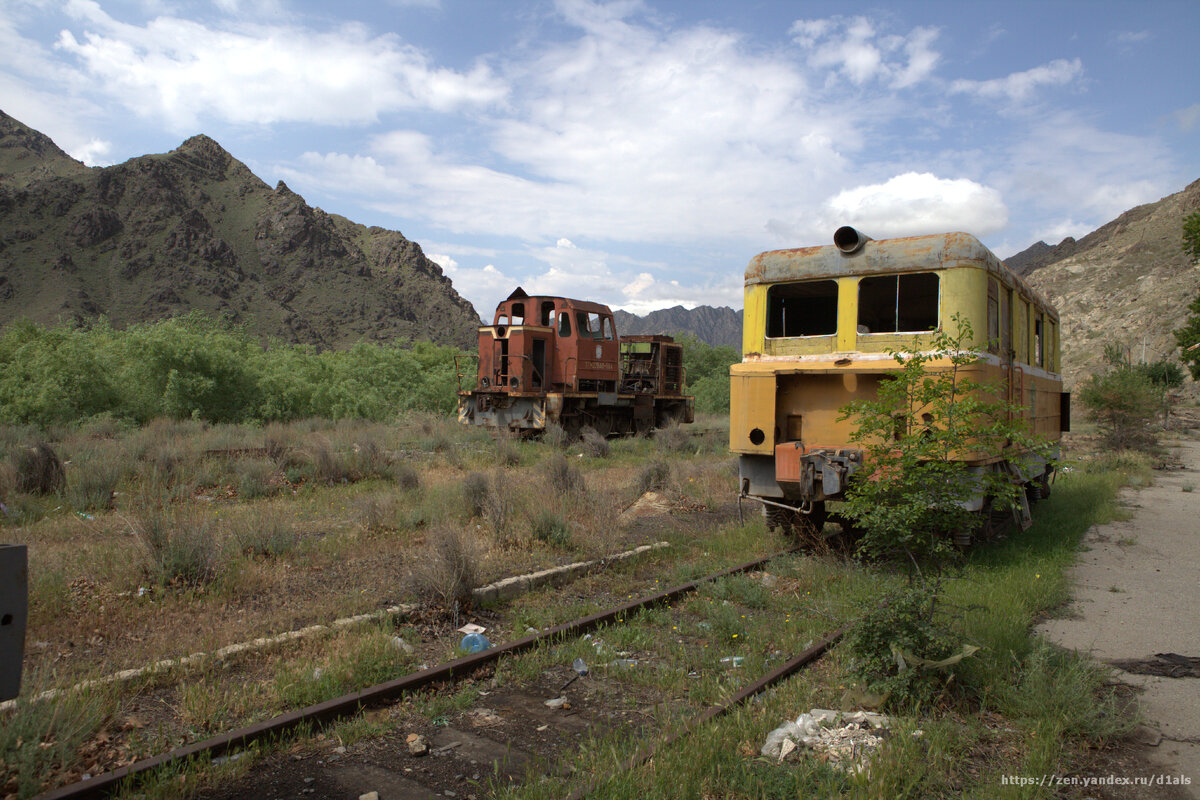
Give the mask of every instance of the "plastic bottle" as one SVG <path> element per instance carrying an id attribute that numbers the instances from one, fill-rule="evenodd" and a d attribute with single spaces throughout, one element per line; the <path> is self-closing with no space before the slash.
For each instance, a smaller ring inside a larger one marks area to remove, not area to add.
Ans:
<path id="1" fill-rule="evenodd" d="M 464 636 L 460 644 L 460 649 L 469 654 L 481 652 L 491 647 L 491 643 L 486 637 L 478 633 L 471 633 Z"/>

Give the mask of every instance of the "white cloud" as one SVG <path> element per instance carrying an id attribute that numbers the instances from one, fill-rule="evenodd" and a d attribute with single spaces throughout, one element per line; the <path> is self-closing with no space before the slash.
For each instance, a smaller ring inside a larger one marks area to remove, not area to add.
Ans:
<path id="1" fill-rule="evenodd" d="M 818 70 L 829 69 L 859 86 L 877 77 L 895 88 L 908 88 L 927 78 L 939 63 L 940 55 L 931 48 L 938 35 L 937 29 L 917 27 L 906 36 L 878 34 L 874 23 L 866 17 L 859 16 L 852 18 L 835 17 L 831 19 L 795 21 L 790 30 L 794 42 L 808 52 L 808 64 Z"/>
<path id="2" fill-rule="evenodd" d="M 1025 101 L 1039 88 L 1045 86 L 1062 86 L 1072 83 L 1081 77 L 1083 73 L 1082 62 L 1078 58 L 1070 60 L 1058 59 L 1026 71 L 1013 73 L 1005 77 L 981 81 L 964 79 L 954 80 L 949 87 L 951 92 L 968 94 L 987 99 L 1006 99 L 1013 102 Z"/>
<path id="3" fill-rule="evenodd" d="M 1008 220 L 1008 211 L 998 191 L 966 179 L 941 179 L 931 174 L 910 172 L 896 176 L 881 184 L 862 186 L 840 192 L 828 201 L 828 208 L 839 224 L 850 224 L 877 238 L 923 234 L 952 230 L 964 230 L 979 236 L 986 236 L 1004 228 Z"/>
<path id="4" fill-rule="evenodd" d="M 90 166 L 106 166 L 112 163 L 108 158 L 112 151 L 112 142 L 96 139 L 92 139 L 84 143 L 67 150 L 68 154 Z"/>
<path id="5" fill-rule="evenodd" d="M 1175 188 L 1179 178 L 1163 145 L 1145 137 L 1114 133 L 1100 129 L 1075 113 L 1063 111 L 1038 119 L 1010 150 L 1004 171 L 993 179 L 1012 204 L 1038 210 L 1043 218 L 1050 212 L 1059 217 L 1064 209 L 1070 209 L 1071 216 L 1093 221 L 1093 227 L 1110 220 L 1136 205 L 1158 199 Z"/>
<path id="6" fill-rule="evenodd" d="M 235 123 L 256 124 L 295 121 L 341 124 L 371 122 L 384 113 L 406 109 L 454 110 L 466 106 L 485 105 L 503 100 L 506 89 L 483 64 L 465 73 L 434 67 L 424 53 L 391 34 L 372 36 L 364 26 L 349 23 L 328 31 L 316 32 L 294 27 L 239 24 L 236 29 L 219 29 L 178 17 L 160 16 L 140 27 L 116 21 L 91 0 L 71 0 L 66 8 L 84 30 L 78 35 L 70 29 L 61 31 L 56 47 L 76 57 L 95 90 L 105 92 L 141 116 L 166 119 L 176 130 L 193 130 L 202 116 L 210 114 Z"/>

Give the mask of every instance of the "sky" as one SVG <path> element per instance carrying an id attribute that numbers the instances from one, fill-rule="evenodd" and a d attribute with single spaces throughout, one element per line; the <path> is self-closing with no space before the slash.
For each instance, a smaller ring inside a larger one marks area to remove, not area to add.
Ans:
<path id="1" fill-rule="evenodd" d="M 1137 204 L 1155 201 L 1200 177 L 1200 2 L 1023 0 L 865 3 L 685 0 L 346 0 L 336 4 L 295 0 L 0 0 L 0 109 L 52 137 L 60 147 L 89 165 L 110 165 L 146 153 L 169 151 L 194 133 L 209 134 L 271 186 L 282 179 L 311 204 L 361 223 L 396 229 L 419 244 L 484 316 L 514 289 L 594 300 L 639 314 L 677 305 L 741 305 L 745 265 L 763 250 L 827 244 L 838 225 L 851 224 L 875 239 L 958 230 L 975 234 L 1003 259 L 1040 240 L 1080 237 Z"/>

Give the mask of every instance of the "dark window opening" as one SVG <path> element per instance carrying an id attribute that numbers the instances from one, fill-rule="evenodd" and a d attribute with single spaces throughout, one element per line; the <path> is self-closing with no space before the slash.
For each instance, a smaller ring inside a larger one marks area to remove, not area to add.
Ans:
<path id="1" fill-rule="evenodd" d="M 542 303 L 540 325 L 549 327 L 552 323 L 554 309 L 554 305 L 553 301 L 546 301 Z"/>
<path id="2" fill-rule="evenodd" d="M 767 299 L 767 336 L 771 338 L 832 335 L 837 331 L 837 282 L 830 280 L 799 283 L 778 284 L 769 287 Z"/>
<path id="3" fill-rule="evenodd" d="M 541 388 L 543 385 L 543 378 L 546 367 L 546 342 L 544 339 L 534 338 L 532 344 L 532 366 L 533 372 L 531 380 L 533 387 Z"/>
<path id="4" fill-rule="evenodd" d="M 525 309 L 524 303 L 513 303 L 511 307 L 512 323 L 514 325 L 524 325 Z"/>
<path id="5" fill-rule="evenodd" d="M 858 332 L 865 333 L 925 332 L 938 329 L 939 276 L 935 273 L 917 273 L 900 275 L 869 277 L 859 281 Z"/>
<path id="6" fill-rule="evenodd" d="M 1042 314 L 1038 314 L 1035 318 L 1034 327 L 1035 360 L 1034 363 L 1038 366 L 1043 366 L 1044 356 L 1044 326 Z"/>
<path id="7" fill-rule="evenodd" d="M 987 311 L 987 348 L 989 352 L 996 353 L 1000 336 L 1000 317 L 999 286 L 995 279 L 989 277 L 988 284 Z"/>
<path id="8" fill-rule="evenodd" d="M 563 337 L 571 337 L 571 328 L 570 313 L 567 311 L 561 311 L 559 319 L 559 335 Z"/>

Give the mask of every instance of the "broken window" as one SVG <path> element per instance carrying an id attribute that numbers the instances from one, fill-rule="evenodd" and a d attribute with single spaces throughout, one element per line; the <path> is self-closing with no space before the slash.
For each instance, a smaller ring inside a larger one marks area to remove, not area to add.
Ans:
<path id="1" fill-rule="evenodd" d="M 544 301 L 541 305 L 541 314 L 540 325 L 548 327 L 552 324 L 552 322 L 554 311 L 554 301 Z"/>
<path id="2" fill-rule="evenodd" d="M 859 283 L 858 328 L 860 333 L 925 332 L 938 329 L 939 276 L 935 273 L 916 273 L 863 278 Z"/>
<path id="3" fill-rule="evenodd" d="M 832 280 L 777 284 L 769 287 L 767 297 L 767 338 L 832 335 L 836 333 L 838 292 L 837 283 Z"/>
<path id="4" fill-rule="evenodd" d="M 524 325 L 525 309 L 524 303 L 513 303 L 511 308 L 512 310 L 512 325 Z"/>
<path id="5" fill-rule="evenodd" d="M 588 338 L 598 340 L 612 340 L 613 332 L 611 318 L 603 317 L 597 312 L 587 312 L 579 311 L 576 316 L 577 326 L 580 338 Z"/>
<path id="6" fill-rule="evenodd" d="M 570 313 L 567 311 L 561 311 L 559 318 L 559 335 L 562 337 L 571 337 L 571 328 Z"/>

